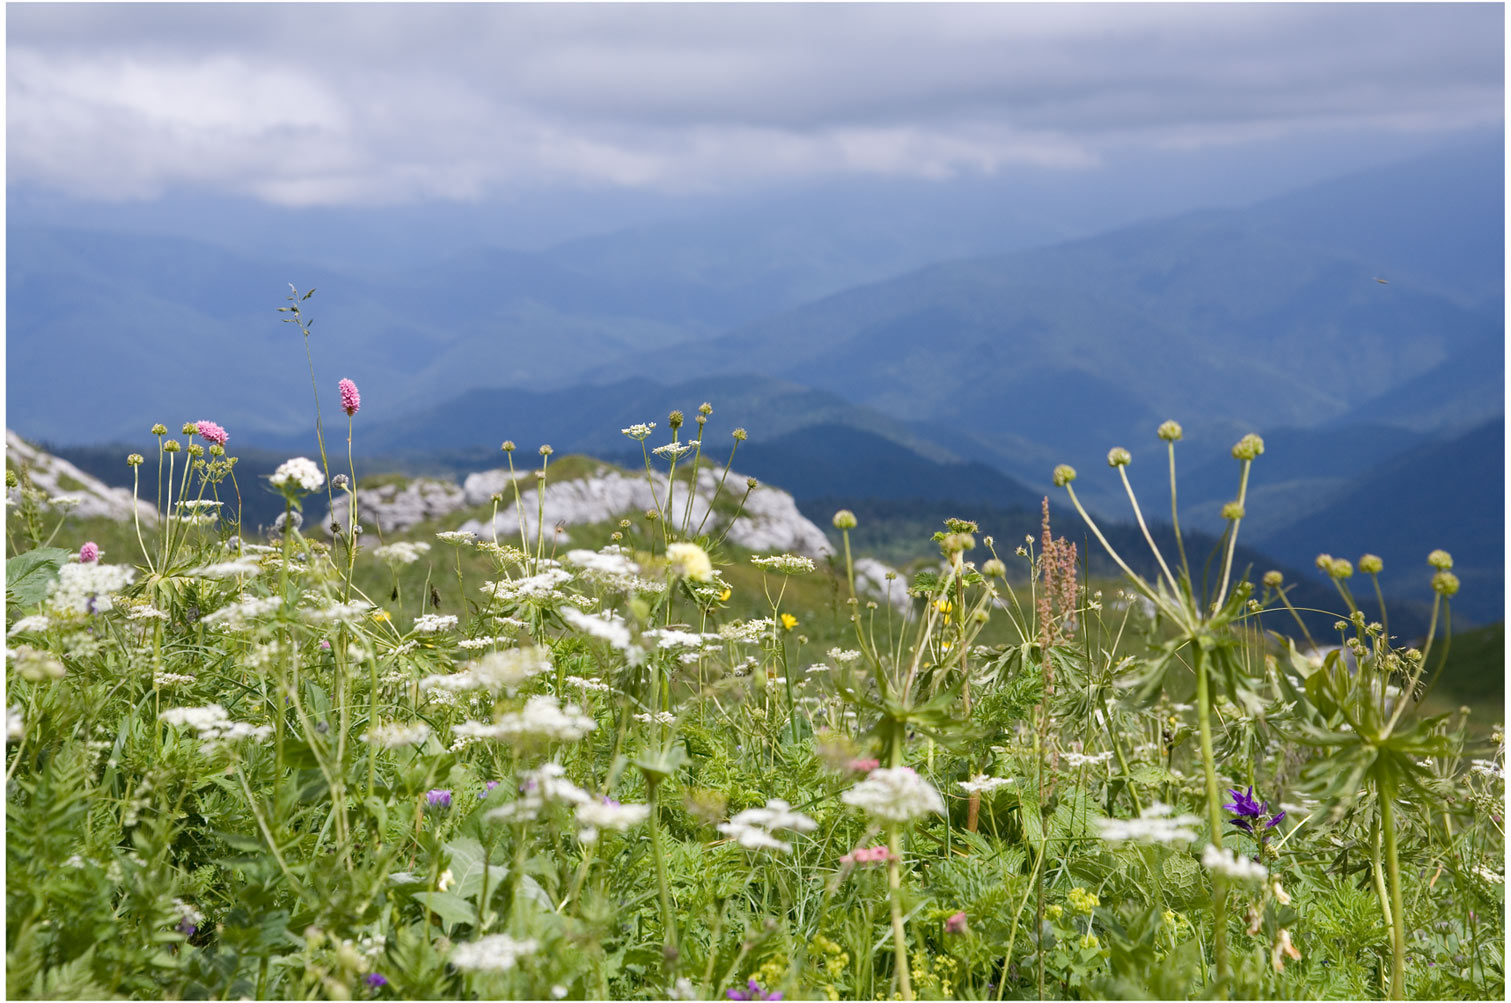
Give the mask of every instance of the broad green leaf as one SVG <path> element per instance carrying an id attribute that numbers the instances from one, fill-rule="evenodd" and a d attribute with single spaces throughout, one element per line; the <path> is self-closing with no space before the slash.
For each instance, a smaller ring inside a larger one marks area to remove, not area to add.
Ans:
<path id="1" fill-rule="evenodd" d="M 36 604 L 45 598 L 52 583 L 57 579 L 59 569 L 72 553 L 65 549 L 53 547 L 41 547 L 18 555 L 6 561 L 6 585 L 7 601 L 19 607 L 28 607 Z"/>

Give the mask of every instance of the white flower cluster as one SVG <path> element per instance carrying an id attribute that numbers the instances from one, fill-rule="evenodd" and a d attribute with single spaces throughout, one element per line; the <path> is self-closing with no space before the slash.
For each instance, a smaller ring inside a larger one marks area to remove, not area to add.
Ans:
<path id="1" fill-rule="evenodd" d="M 1471 764 L 1471 772 L 1493 779 L 1504 780 L 1504 769 L 1502 763 L 1495 759 L 1472 759 Z"/>
<path id="2" fill-rule="evenodd" d="M 222 706 L 216 703 L 200 707 L 172 708 L 161 713 L 158 718 L 169 725 L 193 727 L 202 743 L 201 751 L 208 753 L 220 746 L 248 739 L 264 740 L 273 734 L 272 726 L 251 724 L 231 720 Z"/>
<path id="3" fill-rule="evenodd" d="M 776 571 L 780 573 L 789 575 L 812 572 L 815 567 L 814 563 L 810 558 L 789 554 L 784 554 L 768 557 L 751 557 L 751 563 L 763 569 Z"/>
<path id="4" fill-rule="evenodd" d="M 909 767 L 879 768 L 870 772 L 866 778 L 841 796 L 844 803 L 859 808 L 877 818 L 889 822 L 905 822 L 930 813 L 945 814 L 945 805 L 938 791 Z"/>
<path id="5" fill-rule="evenodd" d="M 649 818 L 650 806 L 646 804 L 622 804 L 606 800 L 588 800 L 579 804 L 576 810 L 576 819 L 580 827 L 579 838 L 584 843 L 596 842 L 600 830 L 625 831 Z"/>
<path id="6" fill-rule="evenodd" d="M 769 799 L 764 808 L 747 809 L 738 813 L 728 821 L 718 826 L 719 831 L 735 840 L 746 849 L 772 849 L 781 852 L 791 852 L 791 844 L 775 837 L 778 832 L 806 833 L 816 830 L 817 824 L 812 818 L 793 810 L 787 801 L 780 799 Z"/>
<path id="7" fill-rule="evenodd" d="M 20 704 L 7 707 L 7 744 L 21 741 L 25 733 L 25 725 Z"/>
<path id="8" fill-rule="evenodd" d="M 844 664 L 855 661 L 861 657 L 862 652 L 855 650 L 837 648 L 831 648 L 828 652 L 828 656 L 835 661 L 839 663 Z"/>
<path id="9" fill-rule="evenodd" d="M 373 550 L 373 556 L 392 565 L 407 565 L 417 561 L 430 550 L 430 544 L 422 541 L 399 541 L 378 547 Z"/>
<path id="10" fill-rule="evenodd" d="M 565 777 L 565 770 L 559 763 L 547 763 L 538 769 L 521 773 L 520 798 L 488 812 L 488 820 L 506 823 L 535 821 L 550 803 L 585 804 L 591 800 L 591 796 Z"/>
<path id="11" fill-rule="evenodd" d="M 453 727 L 453 734 L 464 743 L 481 739 L 520 742 L 551 741 L 576 741 L 596 728 L 596 722 L 581 709 L 572 705 L 562 708 L 555 696 L 537 695 L 529 698 L 521 711 L 502 714 L 492 723 L 464 722 Z"/>
<path id="12" fill-rule="evenodd" d="M 642 441 L 648 437 L 656 426 L 655 422 L 647 423 L 636 423 L 626 428 L 621 429 L 622 434 L 638 441 Z"/>
<path id="13" fill-rule="evenodd" d="M 663 711 L 652 713 L 637 713 L 633 715 L 634 719 L 642 723 L 671 725 L 675 723 L 676 719 L 675 715 L 669 712 Z"/>
<path id="14" fill-rule="evenodd" d="M 436 537 L 443 542 L 454 545 L 471 545 L 476 542 L 477 537 L 470 531 L 457 530 L 437 532 Z"/>
<path id="15" fill-rule="evenodd" d="M 486 690 L 492 693 L 503 691 L 512 693 L 531 678 L 552 668 L 550 649 L 535 647 L 526 647 L 489 652 L 478 661 L 468 665 L 463 671 L 447 675 L 429 675 L 419 683 L 421 691 L 437 690 L 453 692 L 472 690 Z"/>
<path id="16" fill-rule="evenodd" d="M 568 607 L 560 610 L 561 617 L 578 632 L 606 641 L 612 647 L 627 654 L 630 666 L 638 665 L 643 659 L 643 651 L 632 642 L 629 628 L 618 615 L 607 611 L 600 614 L 590 614 Z"/>
<path id="17" fill-rule="evenodd" d="M 691 451 L 694 447 L 691 443 L 675 441 L 652 449 L 656 455 L 675 460 Z"/>
<path id="18" fill-rule="evenodd" d="M 1474 873 L 1488 883 L 1498 885 L 1503 885 L 1505 880 L 1504 874 L 1482 865 L 1479 865 L 1474 868 Z"/>
<path id="19" fill-rule="evenodd" d="M 1226 848 L 1219 848 L 1209 843 L 1204 850 L 1201 863 L 1207 870 L 1241 881 L 1261 884 L 1269 874 L 1266 867 L 1245 857 L 1238 856 Z"/>
<path id="20" fill-rule="evenodd" d="M 611 545 L 598 552 L 584 549 L 573 549 L 565 555 L 566 562 L 578 566 L 587 577 L 615 587 L 627 581 L 632 582 L 640 572 L 639 566 L 631 559 L 623 548 Z"/>
<path id="21" fill-rule="evenodd" d="M 362 736 L 361 741 L 382 748 L 394 748 L 422 745 L 430 735 L 432 730 L 428 724 L 421 722 L 406 724 L 395 722 L 384 722 L 369 728 Z"/>
<path id="22" fill-rule="evenodd" d="M 458 623 L 458 617 L 454 615 L 423 614 L 413 622 L 412 632 L 422 634 L 436 633 L 456 627 Z"/>
<path id="23" fill-rule="evenodd" d="M 1064 764 L 1073 768 L 1098 765 L 1109 762 L 1114 754 L 1109 750 L 1098 754 L 1086 755 L 1072 751 L 1063 753 Z"/>
<path id="24" fill-rule="evenodd" d="M 121 590 L 133 581 L 136 573 L 135 569 L 121 565 L 109 565 L 98 563 L 69 563 L 59 567 L 59 578 L 50 586 L 49 606 L 56 611 L 84 614 L 105 612 L 113 608 L 112 594 Z"/>
<path id="25" fill-rule="evenodd" d="M 569 598 L 557 588 L 571 579 L 571 574 L 558 568 L 549 568 L 544 571 L 532 576 L 516 579 L 486 583 L 479 589 L 497 599 L 509 600 L 516 599 L 529 599 L 540 600 Z"/>
<path id="26" fill-rule="evenodd" d="M 600 681 L 588 679 L 580 676 L 572 675 L 565 678 L 565 684 L 586 693 L 591 692 L 601 692 L 606 693 L 613 692 L 613 687 Z"/>
<path id="27" fill-rule="evenodd" d="M 748 621 L 735 621 L 720 626 L 718 634 L 722 640 L 743 643 L 758 643 L 770 634 L 774 626 L 774 620 L 770 618 L 760 618 Z"/>
<path id="28" fill-rule="evenodd" d="M 495 934 L 486 936 L 477 941 L 457 944 L 449 955 L 450 962 L 459 969 L 472 971 L 505 972 L 514 968 L 520 958 L 533 954 L 540 944 L 533 938 L 518 940 L 507 934 Z"/>
<path id="29" fill-rule="evenodd" d="M 18 619 L 12 626 L 7 635 L 11 638 L 20 633 L 43 632 L 49 629 L 53 623 L 53 619 L 44 614 L 35 614 Z"/>
<path id="30" fill-rule="evenodd" d="M 238 627 L 251 620 L 265 616 L 277 610 L 283 604 L 280 597 L 244 597 L 239 601 L 205 615 L 201 622 L 207 625 L 223 625 L 227 627 Z"/>
<path id="31" fill-rule="evenodd" d="M 301 610 L 301 619 L 311 623 L 342 623 L 351 624 L 360 622 L 368 617 L 376 608 L 369 602 L 362 600 L 354 600 L 346 603 L 335 603 L 315 608 Z"/>
<path id="32" fill-rule="evenodd" d="M 6 648 L 6 660 L 10 669 L 22 678 L 31 682 L 40 682 L 45 680 L 62 678 L 66 673 L 65 667 L 61 661 L 49 652 L 23 644 L 14 649 Z"/>
<path id="33" fill-rule="evenodd" d="M 968 794 L 989 794 L 1001 787 L 1014 782 L 1012 778 L 998 778 L 982 774 L 973 777 L 971 780 L 958 782 L 959 786 Z"/>
<path id="34" fill-rule="evenodd" d="M 1103 839 L 1112 842 L 1132 841 L 1146 843 L 1193 843 L 1199 838 L 1196 830 L 1203 823 L 1199 817 L 1188 814 L 1172 816 L 1173 809 L 1169 806 L 1155 801 L 1135 819 L 1099 819 L 1100 834 Z"/>
<path id="35" fill-rule="evenodd" d="M 459 640 L 458 647 L 468 650 L 474 650 L 489 647 L 494 645 L 513 642 L 511 637 L 500 636 L 484 636 Z"/>
<path id="36" fill-rule="evenodd" d="M 187 576 L 217 579 L 232 578 L 246 576 L 255 576 L 261 573 L 263 569 L 259 559 L 255 556 L 247 555 L 233 560 L 204 566 L 187 572 Z"/>
<path id="37" fill-rule="evenodd" d="M 154 675 L 154 685 L 160 687 L 169 687 L 177 685 L 188 685 L 194 683 L 198 677 L 191 674 L 181 674 L 164 671 L 156 671 Z"/>
<path id="38" fill-rule="evenodd" d="M 308 458 L 299 457 L 289 459 L 279 466 L 270 478 L 270 483 L 279 488 L 298 487 L 308 494 L 317 491 L 323 486 L 325 479 L 320 467 Z"/>
<path id="39" fill-rule="evenodd" d="M 693 648 L 716 647 L 722 641 L 719 634 L 699 634 L 672 628 L 654 628 L 643 633 L 642 638 L 656 640 L 658 648 L 667 649 L 681 647 Z"/>

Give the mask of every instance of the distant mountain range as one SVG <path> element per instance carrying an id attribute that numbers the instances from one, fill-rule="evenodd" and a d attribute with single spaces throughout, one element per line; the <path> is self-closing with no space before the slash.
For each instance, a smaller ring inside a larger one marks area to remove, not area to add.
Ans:
<path id="1" fill-rule="evenodd" d="M 140 450 L 150 424 L 210 417 L 232 429 L 232 448 L 314 454 L 311 390 L 303 340 L 276 312 L 290 281 L 319 290 L 303 307 L 316 319 L 308 347 L 321 382 L 328 447 L 344 452 L 345 421 L 333 405 L 335 380 L 351 376 L 364 391 L 354 445 L 360 457 L 436 473 L 495 466 L 501 440 L 630 460 L 635 448 L 618 430 L 636 421 L 659 422 L 651 446 L 667 441 L 666 411 L 715 405 L 706 436 L 721 458 L 736 424 L 750 428 L 735 465 L 807 499 L 836 497 L 1033 509 L 1059 461 L 1081 468 L 1077 489 L 1098 514 L 1126 513 L 1120 482 L 1104 465 L 1110 445 L 1134 451 L 1130 475 L 1151 518 L 1169 514 L 1163 447 L 1152 431 L 1166 417 L 1181 420 L 1181 513 L 1194 529 L 1221 531 L 1216 512 L 1237 487 L 1228 446 L 1246 431 L 1265 433 L 1271 448 L 1255 463 L 1243 540 L 1303 568 L 1319 550 L 1373 550 L 1405 573 L 1434 545 L 1456 551 L 1466 585 L 1458 608 L 1478 619 L 1499 617 L 1504 546 L 1501 429 L 1504 394 L 1504 156 L 1498 140 L 1356 174 L 1241 208 L 1196 212 L 1089 235 L 1083 223 L 1035 215 L 998 185 L 870 188 L 769 199 L 704 217 L 645 222 L 537 250 L 453 250 L 395 269 L 354 250 L 344 262 L 327 247 L 278 254 L 162 235 L 28 223 L 8 226 L 8 423 L 68 456 L 67 445 L 125 442 Z"/>

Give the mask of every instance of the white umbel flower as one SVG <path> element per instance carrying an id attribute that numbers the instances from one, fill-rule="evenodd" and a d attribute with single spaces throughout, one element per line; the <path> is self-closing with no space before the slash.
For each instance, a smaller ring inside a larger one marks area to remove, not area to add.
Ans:
<path id="1" fill-rule="evenodd" d="M 769 799 L 764 808 L 751 808 L 739 812 L 728 821 L 719 825 L 718 830 L 748 849 L 772 849 L 781 852 L 791 852 L 791 844 L 776 838 L 776 832 L 806 833 L 816 830 L 818 824 L 808 816 L 793 810 L 788 802 L 782 799 Z"/>
<path id="2" fill-rule="evenodd" d="M 287 490 L 296 487 L 306 493 L 318 491 L 324 484 L 324 475 L 319 466 L 308 458 L 298 457 L 289 459 L 279 466 L 270 478 L 270 483 L 277 487 Z"/>
<path id="3" fill-rule="evenodd" d="M 393 565 L 406 565 L 417 561 L 430 550 L 430 545 L 422 541 L 398 541 L 393 543 L 380 546 L 373 550 L 373 556 L 380 560 Z"/>
<path id="4" fill-rule="evenodd" d="M 105 612 L 113 608 L 112 594 L 120 591 L 135 579 L 135 569 L 120 565 L 109 565 L 97 563 L 69 563 L 61 565 L 57 578 L 50 587 L 49 604 L 54 611 L 84 614 Z"/>
<path id="5" fill-rule="evenodd" d="M 517 712 L 503 714 L 494 723 L 464 722 L 453 727 L 453 733 L 463 742 L 480 739 L 516 742 L 547 741 L 576 741 L 596 728 L 596 722 L 578 707 L 569 705 L 563 709 L 555 697 L 544 695 L 530 697 L 523 709 Z"/>
<path id="6" fill-rule="evenodd" d="M 968 794 L 989 794 L 1003 786 L 1013 783 L 1012 778 L 999 778 L 983 774 L 974 776 L 970 781 L 961 781 L 957 784 Z"/>
<path id="7" fill-rule="evenodd" d="M 1223 875 L 1236 880 L 1254 883 L 1262 883 L 1268 875 L 1268 868 L 1245 857 L 1238 856 L 1225 848 L 1219 848 L 1209 843 L 1203 851 L 1202 865 L 1214 873 Z"/>
<path id="8" fill-rule="evenodd" d="M 769 557 L 751 557 L 751 563 L 765 570 L 770 570 L 789 575 L 812 572 L 815 567 L 814 563 L 810 558 L 789 554 L 783 554 Z"/>
<path id="9" fill-rule="evenodd" d="M 945 805 L 938 791 L 909 767 L 874 769 L 864 780 L 841 796 L 846 804 L 859 808 L 881 820 L 891 822 L 904 822 L 932 813 L 945 814 Z"/>
<path id="10" fill-rule="evenodd" d="M 516 939 L 507 934 L 496 934 L 483 937 L 478 941 L 456 944 L 449 956 L 450 962 L 459 969 L 472 971 L 505 972 L 514 968 L 520 958 L 533 954 L 540 946 L 534 938 Z"/>
<path id="11" fill-rule="evenodd" d="M 431 734 L 431 727 L 422 721 L 409 724 L 394 722 L 385 722 L 369 728 L 363 735 L 361 740 L 369 744 L 382 748 L 394 748 L 422 745 Z"/>
<path id="12" fill-rule="evenodd" d="M 222 706 L 215 702 L 201 707 L 170 708 L 158 716 L 166 724 L 193 728 L 202 743 L 201 752 L 210 753 L 219 747 L 248 739 L 263 740 L 271 736 L 274 730 L 268 725 L 255 725 L 231 720 Z"/>
<path id="13" fill-rule="evenodd" d="M 7 744 L 21 741 L 25 734 L 25 724 L 20 704 L 7 707 Z"/>
<path id="14" fill-rule="evenodd" d="M 413 632 L 422 634 L 435 633 L 456 627 L 458 623 L 458 617 L 453 615 L 423 614 L 414 621 L 412 628 Z"/>
<path id="15" fill-rule="evenodd" d="M 1172 809 L 1168 806 L 1155 801 L 1136 819 L 1104 819 L 1099 821 L 1101 838 L 1110 842 L 1179 843 L 1190 844 L 1198 839 L 1197 829 L 1203 824 L 1199 817 L 1188 814 L 1177 816 L 1171 816 Z"/>
<path id="16" fill-rule="evenodd" d="M 649 816 L 650 806 L 646 804 L 621 804 L 610 801 L 590 800 L 578 805 L 576 812 L 576 819 L 580 827 L 579 838 L 585 843 L 592 843 L 596 841 L 600 830 L 625 831 L 636 825 L 643 823 Z"/>

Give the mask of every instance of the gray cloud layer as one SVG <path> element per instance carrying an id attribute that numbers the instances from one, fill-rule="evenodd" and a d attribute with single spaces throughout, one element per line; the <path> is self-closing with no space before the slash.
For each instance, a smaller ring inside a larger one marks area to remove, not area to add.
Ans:
<path id="1" fill-rule="evenodd" d="M 368 204 L 441 198 L 466 200 L 539 185 L 599 185 L 688 189 L 849 172 L 932 177 L 1025 164 L 1081 168 L 1120 148 L 1204 146 L 1339 129 L 1444 130 L 1500 123 L 1503 116 L 1503 13 L 1500 5 L 839 5 L 835 6 L 123 5 L 11 5 L 8 15 L 8 167 L 10 179 L 95 198 L 147 197 L 186 183 L 288 204 Z"/>

